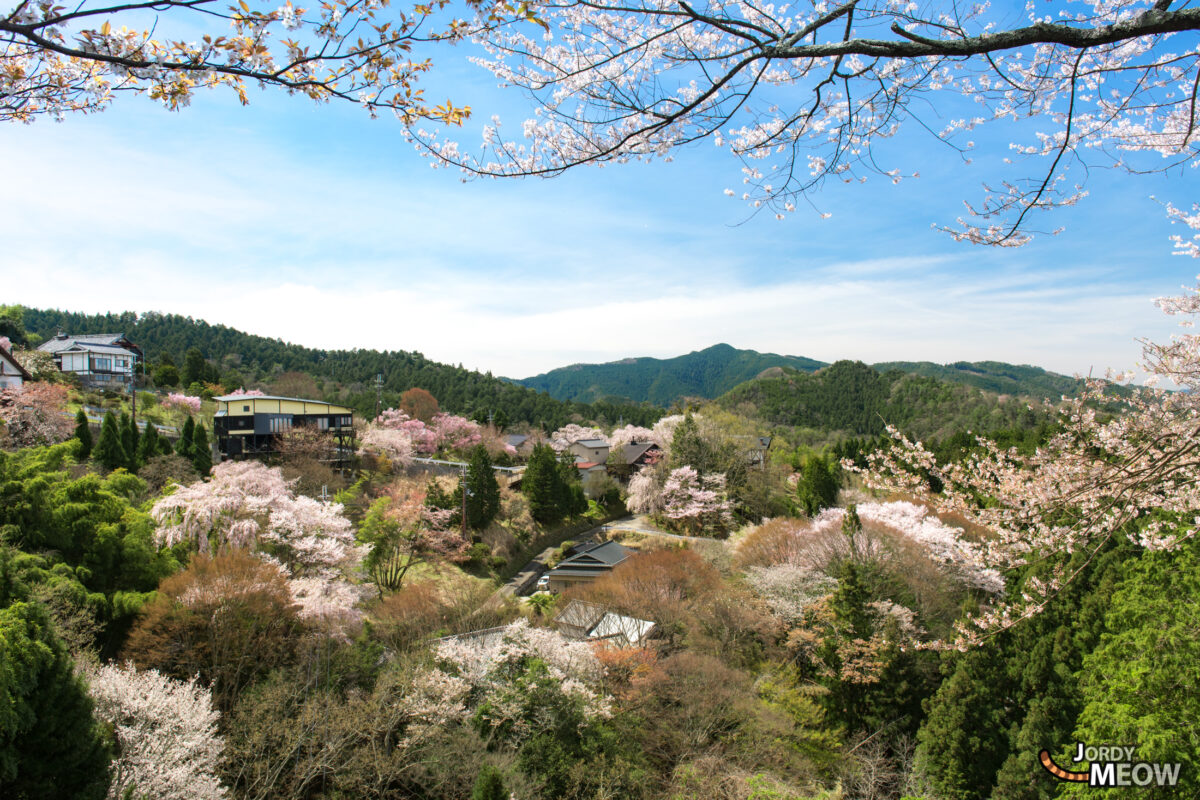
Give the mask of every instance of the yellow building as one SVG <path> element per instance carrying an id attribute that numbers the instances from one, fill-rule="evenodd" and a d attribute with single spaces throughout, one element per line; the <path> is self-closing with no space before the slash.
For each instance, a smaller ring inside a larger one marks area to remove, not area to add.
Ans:
<path id="1" fill-rule="evenodd" d="M 275 437 L 296 427 L 306 426 L 318 431 L 327 432 L 336 439 L 340 450 L 345 450 L 353 441 L 353 413 L 350 408 L 321 401 L 264 395 L 227 395 L 214 398 L 217 408 L 214 418 L 214 433 L 219 450 L 224 458 L 235 458 L 247 455 L 266 454 L 277 451 Z"/>

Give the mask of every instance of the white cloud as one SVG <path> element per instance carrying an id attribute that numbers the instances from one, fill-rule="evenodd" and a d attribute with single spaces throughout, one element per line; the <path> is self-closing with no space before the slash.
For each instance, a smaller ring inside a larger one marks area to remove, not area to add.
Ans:
<path id="1" fill-rule="evenodd" d="M 1120 281 L 1102 267 L 1059 263 L 1052 268 L 978 250 L 926 255 L 900 254 L 868 238 L 818 243 L 824 252 L 852 250 L 849 257 L 804 256 L 798 228 L 752 223 L 740 228 L 714 226 L 674 205 L 682 196 L 620 195 L 573 177 L 561 183 L 476 183 L 468 187 L 387 165 L 300 157 L 254 134 L 220 127 L 201 132 L 171 127 L 179 117 L 161 117 L 136 141 L 95 120 L 0 130 L 0 146 L 12 154 L 0 192 L 0 274 L 7 302 L 85 311 L 156 310 L 187 315 L 315 347 L 417 350 L 438 360 L 519 378 L 572 362 L 612 360 L 633 355 L 671 356 L 724 341 L 736 346 L 830 360 L 996 360 L 1031 363 L 1064 372 L 1131 366 L 1139 353 L 1134 336 L 1162 338 L 1171 330 L 1147 300 L 1172 289 L 1134 275 Z"/>

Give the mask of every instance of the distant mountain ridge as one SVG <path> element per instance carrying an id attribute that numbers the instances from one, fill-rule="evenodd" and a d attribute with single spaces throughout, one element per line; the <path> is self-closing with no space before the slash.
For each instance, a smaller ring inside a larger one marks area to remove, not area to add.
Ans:
<path id="1" fill-rule="evenodd" d="M 601 364 L 574 364 L 515 382 L 545 392 L 560 400 L 586 402 L 617 398 L 667 407 L 683 397 L 717 398 L 731 391 L 740 384 L 761 377 L 781 377 L 780 370 L 792 369 L 802 373 L 812 373 L 831 365 L 811 358 L 738 349 L 724 343 L 673 358 L 628 358 Z M 1030 365 L 1014 365 L 996 361 L 964 362 L 943 365 L 925 361 L 894 361 L 870 365 L 877 372 L 886 373 L 892 370 L 966 385 L 992 393 L 1052 399 L 1078 392 L 1083 382 Z"/>
<path id="2" fill-rule="evenodd" d="M 602 364 L 576 364 L 517 381 L 522 385 L 545 392 L 558 399 L 591 402 L 611 397 L 637 398 L 660 406 L 669 406 L 681 397 L 696 396 L 707 398 L 716 397 L 772 367 L 788 367 L 804 372 L 811 372 L 824 366 L 824 362 L 807 358 L 744 350 L 723 343 L 673 358 L 662 359 L 650 357 L 629 358 Z"/>

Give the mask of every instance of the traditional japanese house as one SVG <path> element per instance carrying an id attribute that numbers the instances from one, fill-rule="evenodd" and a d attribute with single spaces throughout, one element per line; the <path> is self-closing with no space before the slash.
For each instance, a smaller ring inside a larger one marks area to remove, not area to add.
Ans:
<path id="1" fill-rule="evenodd" d="M 77 375 L 84 387 L 128 391 L 133 381 L 136 364 L 142 357 L 142 351 L 122 333 L 96 334 L 69 336 L 61 332 L 54 337 L 39 345 L 38 350 L 50 353 L 60 371 Z"/>

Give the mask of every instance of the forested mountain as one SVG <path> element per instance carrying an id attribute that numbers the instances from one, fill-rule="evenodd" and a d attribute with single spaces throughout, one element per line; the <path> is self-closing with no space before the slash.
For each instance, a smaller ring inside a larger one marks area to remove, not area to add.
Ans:
<path id="1" fill-rule="evenodd" d="M 691 396 L 714 398 L 772 367 L 787 367 L 809 373 L 825 363 L 806 358 L 738 349 L 723 343 L 678 357 L 665 359 L 646 357 L 632 358 L 601 364 L 576 364 L 518 381 L 523 385 L 546 392 L 559 399 L 592 402 L 609 396 L 668 406 L 680 398 Z"/>
<path id="2" fill-rule="evenodd" d="M 544 391 L 559 399 L 591 402 L 608 397 L 668 406 L 683 397 L 715 398 L 768 371 L 767 376 L 781 377 L 780 367 L 810 374 L 828 364 L 808 358 L 736 349 L 724 343 L 670 359 L 632 358 L 601 364 L 576 364 L 518 381 L 522 385 Z M 873 364 L 872 368 L 881 373 L 898 371 L 965 385 L 993 393 L 1052 399 L 1076 393 L 1082 387 L 1082 381 L 1029 365 L 1014 365 L 996 361 L 964 362 L 942 365 L 929 362 L 896 361 Z"/>
<path id="3" fill-rule="evenodd" d="M 873 364 L 873 368 L 881 372 L 893 370 L 969 385 L 979 389 L 999 394 L 1022 395 L 1056 400 L 1064 395 L 1073 395 L 1083 387 L 1081 380 L 1028 365 L 1014 365 L 996 361 L 960 362 L 943 365 L 925 361 L 919 362 L 896 361 Z"/>
<path id="4" fill-rule="evenodd" d="M 95 315 L 28 308 L 24 310 L 25 329 L 44 338 L 52 337 L 59 329 L 74 334 L 122 332 L 142 348 L 149 362 L 158 363 L 164 356 L 181 365 L 188 350 L 197 347 L 210 364 L 215 366 L 228 390 L 258 382 L 268 382 L 285 373 L 301 373 L 312 376 L 322 397 L 344 402 L 365 414 L 373 413 L 376 402 L 375 375 L 383 374 L 383 407 L 394 406 L 402 392 L 416 386 L 431 392 L 443 408 L 460 414 L 501 413 L 510 420 L 543 424 L 553 429 L 570 421 L 574 415 L 596 422 L 650 424 L 662 414 L 661 410 L 642 404 L 564 402 L 546 394 L 483 373 L 431 361 L 418 352 L 398 351 L 313 349 L 182 316 L 152 312 Z"/>
<path id="5" fill-rule="evenodd" d="M 1009 399 L 962 384 L 892 370 L 883 373 L 861 362 L 840 361 L 811 374 L 785 369 L 782 375 L 761 377 L 742 384 L 717 399 L 718 404 L 773 425 L 841 432 L 856 436 L 873 436 L 882 433 L 888 423 L 918 438 L 944 437 L 962 429 L 985 431 L 1036 425 L 1040 416 L 1018 399 Z"/>

